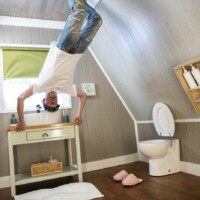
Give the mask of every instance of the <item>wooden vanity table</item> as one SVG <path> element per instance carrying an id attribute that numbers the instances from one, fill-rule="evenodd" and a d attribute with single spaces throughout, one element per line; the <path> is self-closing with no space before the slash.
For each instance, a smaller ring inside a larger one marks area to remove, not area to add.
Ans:
<path id="1" fill-rule="evenodd" d="M 52 179 L 68 176 L 76 175 L 77 173 L 79 181 L 83 181 L 82 176 L 81 159 L 80 148 L 79 131 L 78 126 L 74 123 L 62 123 L 60 124 L 45 125 L 33 126 L 27 126 L 25 131 L 19 132 L 15 132 L 15 126 L 11 126 L 8 130 L 8 136 L 9 158 L 10 173 L 11 187 L 11 194 L 12 196 L 16 195 L 16 186 L 25 184 Z M 17 145 L 46 142 L 49 141 L 54 141 L 56 140 L 67 140 L 68 144 L 68 150 L 69 166 L 63 166 L 63 172 L 46 175 L 34 177 L 31 176 L 31 171 L 24 173 L 16 174 L 15 170 L 14 153 L 13 148 Z M 73 138 L 75 140 L 76 152 L 76 156 L 77 160 L 76 167 L 73 165 L 72 150 L 72 146 L 71 142 Z"/>

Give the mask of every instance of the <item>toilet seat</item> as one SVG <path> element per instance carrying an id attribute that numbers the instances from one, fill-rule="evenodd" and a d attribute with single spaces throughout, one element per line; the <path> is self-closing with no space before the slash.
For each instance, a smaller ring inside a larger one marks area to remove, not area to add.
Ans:
<path id="1" fill-rule="evenodd" d="M 170 110 L 164 103 L 159 102 L 155 104 L 153 108 L 153 120 L 155 128 L 158 134 L 158 135 L 166 137 L 173 137 L 175 132 L 175 124 L 173 116 Z"/>

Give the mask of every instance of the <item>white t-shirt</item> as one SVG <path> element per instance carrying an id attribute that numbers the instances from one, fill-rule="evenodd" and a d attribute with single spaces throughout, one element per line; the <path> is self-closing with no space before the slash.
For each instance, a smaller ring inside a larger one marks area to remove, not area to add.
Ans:
<path id="1" fill-rule="evenodd" d="M 36 82 L 33 86 L 33 94 L 37 93 L 55 91 L 61 93 L 66 93 L 75 96 L 77 95 L 76 85 L 73 85 L 73 79 L 75 68 L 76 66 L 83 54 L 70 54 L 63 51 L 56 47 L 56 46 L 52 45 L 48 54 L 41 72 L 40 73 Z"/>

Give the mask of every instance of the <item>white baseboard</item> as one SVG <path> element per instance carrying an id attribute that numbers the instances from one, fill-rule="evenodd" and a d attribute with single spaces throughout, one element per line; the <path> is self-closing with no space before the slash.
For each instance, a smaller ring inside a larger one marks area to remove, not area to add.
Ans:
<path id="1" fill-rule="evenodd" d="M 139 161 L 138 156 L 138 154 L 136 153 L 134 154 L 133 154 L 122 156 L 117 157 L 113 158 L 105 159 L 97 161 L 91 162 L 86 163 L 82 164 L 82 168 L 83 172 L 86 172 L 93 171 L 105 168 L 113 167 L 116 166 L 130 163 L 134 162 Z"/>
<path id="2" fill-rule="evenodd" d="M 126 155 L 113 158 L 105 159 L 97 161 L 91 162 L 86 163 L 82 164 L 82 168 L 83 172 L 86 172 L 98 170 L 102 169 L 116 166 L 130 163 L 135 162 L 140 160 L 138 154 L 136 153 L 134 154 Z M 187 173 L 192 174 L 198 176 L 200 176 L 200 165 L 186 162 L 181 161 L 181 171 Z M 10 176 L 5 176 L 7 177 L 0 177 L 0 188 L 5 188 L 10 187 Z M 140 161 L 145 161 L 146 163 L 146 160 L 142 160 Z"/>
<path id="3" fill-rule="evenodd" d="M 181 161 L 181 171 L 187 173 L 192 174 L 198 176 L 200 176 L 200 165 L 199 164 L 195 164 Z"/>
<path id="4" fill-rule="evenodd" d="M 7 177 L 0 177 L 0 188 L 5 188 L 10 187 L 10 176 L 5 176 Z"/>

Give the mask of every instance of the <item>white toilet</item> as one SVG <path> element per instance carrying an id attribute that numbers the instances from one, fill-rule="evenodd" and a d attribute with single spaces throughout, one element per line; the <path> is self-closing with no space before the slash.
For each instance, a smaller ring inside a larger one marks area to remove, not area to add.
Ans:
<path id="1" fill-rule="evenodd" d="M 160 102 L 159 102 L 154 105 L 153 110 L 153 120 L 155 128 L 157 132 L 163 139 L 156 139 L 152 140 L 140 141 L 138 144 L 139 152 L 143 154 L 145 157 L 149 159 L 149 171 L 150 175 L 155 176 L 160 176 L 167 175 L 175 173 L 180 172 L 180 156 L 179 139 L 173 139 L 172 137 L 174 136 L 175 130 L 175 124 L 173 116 L 169 108 L 164 104 Z"/>

